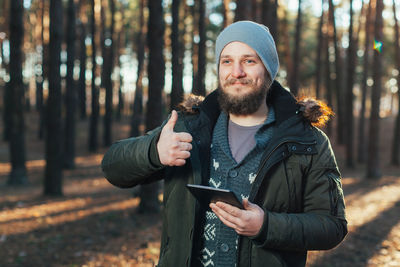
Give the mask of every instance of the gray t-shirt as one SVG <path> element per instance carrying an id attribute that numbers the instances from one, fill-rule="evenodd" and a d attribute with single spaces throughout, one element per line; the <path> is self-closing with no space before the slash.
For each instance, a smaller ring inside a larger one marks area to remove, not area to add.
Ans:
<path id="1" fill-rule="evenodd" d="M 252 126 L 242 126 L 237 124 L 230 120 L 229 119 L 228 128 L 228 132 L 229 144 L 231 151 L 233 157 L 237 163 L 241 162 L 248 153 L 255 147 L 256 143 L 255 136 L 256 132 L 260 129 L 263 124 Z"/>

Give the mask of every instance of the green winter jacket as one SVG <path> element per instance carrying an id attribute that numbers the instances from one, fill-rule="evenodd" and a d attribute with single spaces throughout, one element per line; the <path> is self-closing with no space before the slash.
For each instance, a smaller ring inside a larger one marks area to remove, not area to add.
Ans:
<path id="1" fill-rule="evenodd" d="M 305 266 L 307 250 L 322 250 L 331 249 L 341 242 L 347 233 L 347 226 L 344 201 L 339 172 L 329 140 L 323 132 L 312 126 L 303 116 L 304 107 L 299 105 L 290 93 L 275 81 L 270 90 L 267 100 L 275 109 L 277 126 L 270 143 L 263 156 L 249 196 L 250 201 L 259 205 L 265 212 L 264 224 L 257 236 L 251 237 L 239 236 L 237 267 L 294 266 Z M 110 183 L 123 188 L 149 183 L 160 179 L 164 179 L 163 222 L 159 266 L 168 267 L 195 266 L 194 259 L 201 235 L 204 212 L 185 186 L 189 183 L 194 184 L 207 184 L 209 179 L 210 151 L 213 127 L 220 113 L 217 99 L 218 89 L 209 95 L 200 103 L 195 104 L 185 111 L 179 113 L 179 118 L 174 130 L 178 132 L 188 132 L 193 136 L 191 156 L 186 165 L 179 167 L 164 167 L 159 161 L 156 145 L 161 130 L 161 126 L 149 132 L 144 136 L 119 141 L 112 145 L 103 158 L 102 165 L 103 172 Z"/>

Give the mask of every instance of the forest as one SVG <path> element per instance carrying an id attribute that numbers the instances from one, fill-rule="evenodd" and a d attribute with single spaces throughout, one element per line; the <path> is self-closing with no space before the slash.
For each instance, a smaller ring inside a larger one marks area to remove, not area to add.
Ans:
<path id="1" fill-rule="evenodd" d="M 221 30 L 235 21 L 250 20 L 267 25 L 277 44 L 280 66 L 276 80 L 298 97 L 314 97 L 326 103 L 335 113 L 328 125 L 322 129 L 330 138 L 341 172 L 349 223 L 349 235 L 341 245 L 330 251 L 309 253 L 307 266 L 400 266 L 400 2 L 396 0 L 104 0 L 0 0 L 0 152 L 0 266 L 154 266 L 158 262 L 161 227 L 162 182 L 126 190 L 117 189 L 106 181 L 101 170 L 100 163 L 105 151 L 118 140 L 142 135 L 160 125 L 175 108 L 190 94 L 206 96 L 219 86 L 215 58 L 215 40 Z"/>

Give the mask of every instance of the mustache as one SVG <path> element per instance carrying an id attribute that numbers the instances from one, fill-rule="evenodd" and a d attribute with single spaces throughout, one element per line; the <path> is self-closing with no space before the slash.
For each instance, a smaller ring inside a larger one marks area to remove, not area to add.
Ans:
<path id="1" fill-rule="evenodd" d="M 227 86 L 232 85 L 238 82 L 244 85 L 251 85 L 253 84 L 253 80 L 251 79 L 246 78 L 242 78 L 236 79 L 237 78 L 233 78 L 228 80 L 224 83 L 224 86 Z"/>

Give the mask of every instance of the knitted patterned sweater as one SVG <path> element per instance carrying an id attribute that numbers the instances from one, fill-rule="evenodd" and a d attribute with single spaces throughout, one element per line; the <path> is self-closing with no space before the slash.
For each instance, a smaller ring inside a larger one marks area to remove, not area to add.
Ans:
<path id="1" fill-rule="evenodd" d="M 248 198 L 262 154 L 273 134 L 273 122 L 275 122 L 275 114 L 273 108 L 269 106 L 269 111 L 268 118 L 260 128 L 255 135 L 255 141 L 256 145 L 249 152 L 240 162 L 236 162 L 232 155 L 228 138 L 228 115 L 222 111 L 214 128 L 211 150 L 210 173 L 209 185 L 216 188 L 223 188 L 232 190 L 237 195 L 239 199 Z M 200 253 L 199 260 L 202 266 L 216 266 L 220 267 L 229 266 L 229 267 L 236 266 L 237 253 L 238 235 L 233 229 L 224 225 L 212 211 L 206 211 L 202 246 Z"/>

